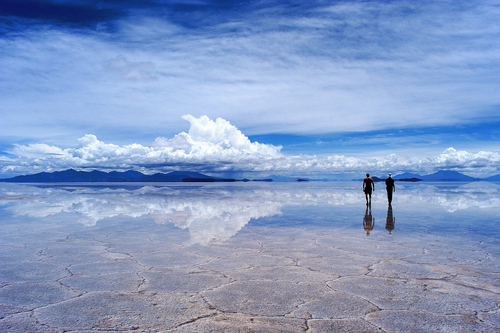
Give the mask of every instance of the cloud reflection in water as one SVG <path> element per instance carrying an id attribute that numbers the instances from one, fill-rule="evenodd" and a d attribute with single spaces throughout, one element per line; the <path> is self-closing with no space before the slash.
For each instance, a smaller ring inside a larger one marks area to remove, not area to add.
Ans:
<path id="1" fill-rule="evenodd" d="M 158 224 L 172 223 L 179 228 L 188 230 L 191 236 L 190 243 L 206 244 L 212 241 L 224 241 L 235 235 L 251 220 L 280 214 L 284 206 L 303 206 L 326 205 L 332 206 L 357 204 L 364 207 L 364 197 L 360 187 L 355 183 L 340 185 L 333 183 L 312 183 L 310 184 L 268 184 L 245 186 L 241 184 L 196 186 L 149 186 L 120 187 L 56 186 L 35 187 L 12 185 L 7 189 L 2 186 L 0 205 L 8 205 L 3 209 L 16 216 L 26 216 L 36 218 L 54 216 L 58 214 L 72 214 L 78 222 L 90 227 L 104 219 L 122 216 L 132 218 L 149 216 Z M 500 207 L 499 185 L 487 183 L 472 183 L 455 186 L 448 184 L 441 186 L 420 184 L 398 186 L 393 205 L 402 206 L 408 204 L 437 205 L 451 213 L 459 209 Z M 386 204 L 385 191 L 375 192 L 373 205 Z M 36 197 L 29 200 L 8 200 L 22 195 Z M 387 219 L 392 218 L 392 212 L 388 212 Z M 385 225 L 388 231 L 394 225 Z"/>

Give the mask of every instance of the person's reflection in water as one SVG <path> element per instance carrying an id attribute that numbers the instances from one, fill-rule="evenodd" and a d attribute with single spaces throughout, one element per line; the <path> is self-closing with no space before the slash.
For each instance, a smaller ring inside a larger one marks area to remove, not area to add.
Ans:
<path id="1" fill-rule="evenodd" d="M 371 204 L 366 206 L 365 215 L 363 219 L 363 227 L 366 232 L 366 235 L 369 236 L 374 227 L 375 220 L 372 216 L 371 208 Z"/>
<path id="2" fill-rule="evenodd" d="M 389 234 L 392 234 L 392 230 L 394 229 L 395 225 L 395 218 L 393 215 L 392 206 L 390 205 L 389 204 L 388 208 L 386 220 L 386 225 L 385 227 Z"/>

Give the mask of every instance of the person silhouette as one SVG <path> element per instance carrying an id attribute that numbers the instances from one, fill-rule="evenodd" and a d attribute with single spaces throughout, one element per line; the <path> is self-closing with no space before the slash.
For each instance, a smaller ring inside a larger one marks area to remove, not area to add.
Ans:
<path id="1" fill-rule="evenodd" d="M 366 236 L 369 236 L 374 227 L 375 220 L 372 216 L 371 207 L 371 205 L 367 205 L 365 212 L 365 216 L 363 218 L 363 227 L 366 232 Z"/>
<path id="2" fill-rule="evenodd" d="M 388 203 L 390 205 L 392 204 L 393 192 L 395 192 L 395 188 L 394 179 L 392 179 L 392 176 L 390 172 L 388 175 L 388 177 L 385 181 L 387 193 Z"/>
<path id="3" fill-rule="evenodd" d="M 373 179 L 371 178 L 369 172 L 368 174 L 367 172 L 366 177 L 363 181 L 363 191 L 365 194 L 366 201 L 366 205 L 371 205 L 371 197 L 372 193 L 375 189 Z"/>
<path id="4" fill-rule="evenodd" d="M 389 204 L 388 208 L 385 227 L 389 234 L 392 234 L 392 230 L 394 229 L 395 225 L 395 218 L 393 215 L 392 206 L 390 205 Z"/>

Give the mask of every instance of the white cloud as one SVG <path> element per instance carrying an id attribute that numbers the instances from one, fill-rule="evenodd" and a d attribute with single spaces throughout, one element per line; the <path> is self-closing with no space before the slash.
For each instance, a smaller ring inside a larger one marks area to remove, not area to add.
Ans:
<path id="1" fill-rule="evenodd" d="M 252 142 L 235 127 L 225 120 L 220 118 L 214 121 L 205 116 L 198 118 L 188 115 L 183 117 L 191 123 L 189 133 L 181 133 L 170 139 L 160 137 L 156 139 L 151 147 L 135 144 L 120 146 L 99 141 L 95 135 L 88 134 L 78 140 L 79 144 L 76 148 L 61 148 L 44 144 L 16 145 L 8 152 L 18 158 L 3 161 L 4 171 L 16 170 L 20 172 L 48 171 L 69 168 L 83 168 L 87 167 L 123 169 L 146 167 L 150 165 L 157 165 L 159 169 L 163 166 L 190 165 L 194 168 L 200 164 L 211 171 L 222 171 L 230 169 L 241 171 L 260 170 L 259 166 L 273 160 L 281 158 L 280 147 Z"/>
<path id="2" fill-rule="evenodd" d="M 2 65 L 0 72 L 0 97 L 2 101 L 2 138 L 12 143 L 14 138 L 41 140 L 49 137 L 52 142 L 69 141 L 75 133 L 92 133 L 100 137 L 107 135 L 125 143 L 124 133 L 164 133 L 169 137 L 178 132 L 180 116 L 187 113 L 228 119 L 249 135 L 271 133 L 328 133 L 342 131 L 362 131 L 412 126 L 451 125 L 498 117 L 500 77 L 498 8 L 490 1 L 465 5 L 440 2 L 415 5 L 410 2 L 401 1 L 389 4 L 380 2 L 344 3 L 321 9 L 303 8 L 303 15 L 286 15 L 283 7 L 267 6 L 263 9 L 243 12 L 207 29 L 188 29 L 143 10 L 119 19 L 112 34 L 94 32 L 85 34 L 56 28 L 24 31 L 0 38 Z"/>
<path id="3" fill-rule="evenodd" d="M 86 135 L 78 140 L 78 146 L 74 148 L 61 148 L 44 144 L 16 145 L 8 152 L 17 157 L 0 159 L 3 174 L 61 170 L 70 168 L 83 169 L 87 168 L 124 170 L 130 168 L 151 173 L 153 172 L 179 169 L 212 172 L 252 172 L 289 174 L 302 176 L 343 172 L 372 172 L 409 170 L 429 172 L 441 169 L 457 169 L 466 173 L 493 173 L 500 168 L 500 154 L 496 152 L 468 152 L 449 148 L 437 156 L 420 158 L 414 157 L 399 158 L 395 153 L 382 157 L 374 157 L 364 158 L 341 155 L 320 156 L 303 154 L 289 155 L 281 152 L 281 147 L 251 141 L 239 130 L 226 120 L 219 118 L 214 121 L 205 116 L 197 118 L 187 114 L 184 119 L 191 123 L 188 133 L 182 132 L 171 138 L 158 137 L 151 146 L 132 144 L 121 146 L 100 141 L 95 135 Z"/>
<path id="4" fill-rule="evenodd" d="M 425 166 L 431 166 L 435 168 L 445 169 L 456 168 L 468 169 L 493 168 L 499 170 L 500 164 L 500 154 L 497 152 L 490 152 L 482 151 L 475 153 L 464 151 L 459 151 L 451 147 L 450 147 L 441 154 L 437 156 L 421 160 L 418 164 Z"/>
<path id="5" fill-rule="evenodd" d="M 175 137 L 176 142 L 180 142 L 181 136 L 187 142 L 191 143 L 191 149 L 198 150 L 218 151 L 223 150 L 231 150 L 231 153 L 242 152 L 248 154 L 257 154 L 263 157 L 268 156 L 272 157 L 279 155 L 280 147 L 252 142 L 239 130 L 235 126 L 231 125 L 228 121 L 218 117 L 215 122 L 206 116 L 196 118 L 191 115 L 185 115 L 182 118 L 190 122 L 191 125 L 188 134 L 182 133 Z M 157 138 L 155 142 L 165 141 L 165 138 Z"/>
<path id="6" fill-rule="evenodd" d="M 192 147 L 191 138 L 187 133 L 183 132 L 180 133 L 176 135 L 172 139 L 168 139 L 163 137 L 157 137 L 153 143 L 152 146 L 157 147 L 170 147 L 178 149 L 183 149 L 188 150 Z"/>
<path id="7" fill-rule="evenodd" d="M 14 144 L 15 148 L 13 150 L 16 155 L 32 159 L 43 159 L 49 157 L 54 157 L 58 158 L 67 155 L 63 149 L 45 144 L 30 144 L 26 146 L 24 145 L 20 145 Z"/>

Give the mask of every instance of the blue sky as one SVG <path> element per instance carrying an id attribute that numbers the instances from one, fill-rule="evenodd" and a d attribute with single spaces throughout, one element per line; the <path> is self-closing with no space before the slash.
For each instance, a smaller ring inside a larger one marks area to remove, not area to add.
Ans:
<path id="1" fill-rule="evenodd" d="M 123 1 L 35 1 L 3 0 L 0 5 L 0 176 L 65 169 L 65 168 L 135 170 L 150 172 L 189 168 L 207 172 L 242 173 L 322 174 L 414 171 L 428 173 L 442 169 L 452 169 L 476 176 L 500 174 L 500 78 L 500 1 Z"/>

